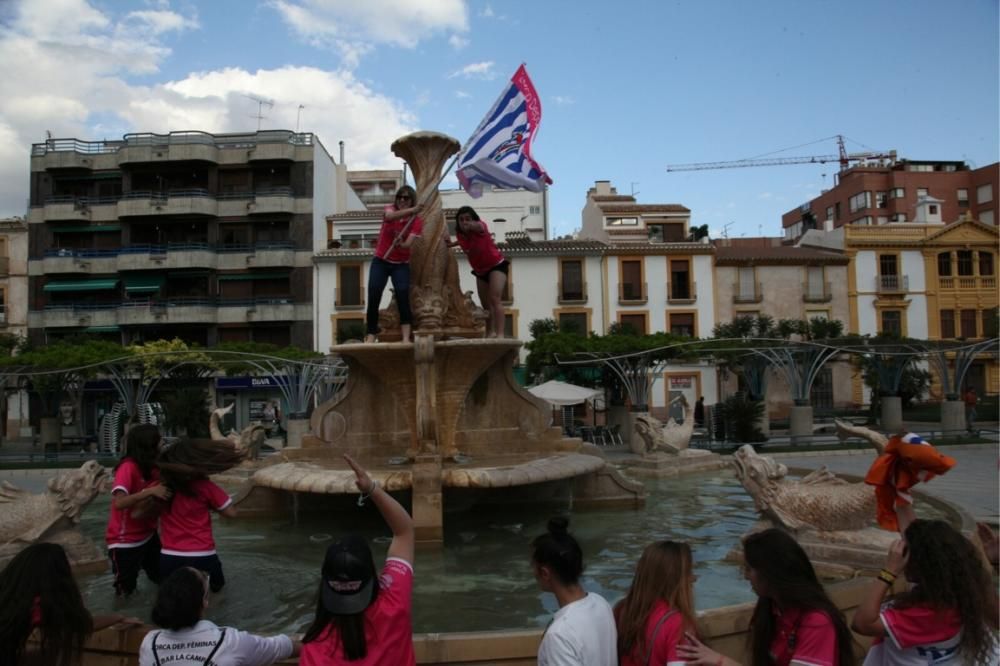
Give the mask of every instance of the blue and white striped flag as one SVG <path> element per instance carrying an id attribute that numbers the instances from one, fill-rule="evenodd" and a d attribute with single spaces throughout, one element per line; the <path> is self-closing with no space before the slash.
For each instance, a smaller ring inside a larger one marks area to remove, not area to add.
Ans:
<path id="1" fill-rule="evenodd" d="M 512 77 L 510 86 L 505 90 L 467 143 L 465 149 L 458 158 L 456 174 L 461 185 L 472 198 L 480 198 L 484 183 L 503 189 L 523 188 L 537 192 L 542 190 L 545 183 L 553 182 L 545 171 L 530 155 L 531 141 L 541 121 L 541 102 L 523 64 Z"/>

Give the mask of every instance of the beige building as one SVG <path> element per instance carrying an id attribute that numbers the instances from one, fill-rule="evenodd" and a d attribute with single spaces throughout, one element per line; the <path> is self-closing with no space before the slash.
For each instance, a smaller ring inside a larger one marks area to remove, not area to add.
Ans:
<path id="1" fill-rule="evenodd" d="M 780 238 L 752 238 L 748 239 L 723 239 L 716 242 L 715 271 L 715 319 L 720 323 L 727 323 L 740 316 L 768 315 L 775 320 L 825 318 L 842 322 L 846 334 L 850 320 L 847 281 L 848 258 L 843 253 L 783 245 Z M 851 387 L 852 368 L 849 362 L 836 360 L 827 364 L 817 377 L 811 392 L 811 404 L 820 411 L 850 404 L 853 398 Z M 771 416 L 777 418 L 786 416 L 793 402 L 787 384 L 780 374 L 771 370 L 768 386 L 768 409 Z M 738 390 L 737 378 L 731 376 L 721 383 L 725 395 Z"/>
<path id="2" fill-rule="evenodd" d="M 28 229 L 26 221 L 21 218 L 16 217 L 0 219 L 0 332 L 20 337 L 27 337 L 28 286 L 27 267 L 28 245 Z M 22 426 L 27 424 L 27 405 L 22 403 L 20 394 L 12 393 L 6 400 L 7 404 L 5 426 L 5 437 L 17 437 Z"/>

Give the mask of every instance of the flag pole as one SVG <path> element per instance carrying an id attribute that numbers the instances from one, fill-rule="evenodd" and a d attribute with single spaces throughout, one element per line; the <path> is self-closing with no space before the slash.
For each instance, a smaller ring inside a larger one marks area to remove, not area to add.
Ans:
<path id="1" fill-rule="evenodd" d="M 422 206 L 429 202 L 435 192 L 443 181 L 447 176 L 457 161 L 469 146 L 469 144 L 476 135 L 479 125 L 477 127 L 445 168 L 434 187 L 428 192 L 430 192 L 420 204 Z M 408 231 L 416 217 L 414 213 L 409 219 L 393 241 L 385 255 L 389 256 L 397 247 Z M 492 110 L 507 92 L 505 88 L 497 97 L 494 103 L 490 108 Z M 523 61 L 518 69 L 526 65 Z"/>

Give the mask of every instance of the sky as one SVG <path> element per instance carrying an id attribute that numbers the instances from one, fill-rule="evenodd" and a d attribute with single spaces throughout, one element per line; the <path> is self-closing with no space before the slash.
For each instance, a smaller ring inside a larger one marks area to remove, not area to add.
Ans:
<path id="1" fill-rule="evenodd" d="M 833 185 L 837 164 L 667 172 L 670 164 L 837 153 L 835 135 L 845 135 L 849 152 L 894 150 L 908 159 L 964 160 L 976 168 L 997 162 L 1000 149 L 998 6 L 997 0 L 672 0 L 533 0 L 0 0 L 0 216 L 26 214 L 30 145 L 46 138 L 119 139 L 124 133 L 193 130 L 221 132 L 285 129 L 313 132 L 336 159 L 338 141 L 344 141 L 349 169 L 402 168 L 388 148 L 393 140 L 416 129 L 443 132 L 465 142 L 520 64 L 524 62 L 542 100 L 543 116 L 533 147 L 534 157 L 551 175 L 550 222 L 553 237 L 578 229 L 588 187 L 602 179 L 645 204 L 681 204 L 692 210 L 692 225 L 708 224 L 713 236 L 780 235 L 781 215 Z M 252 98 L 274 101 L 261 108 Z M 458 186 L 450 174 L 443 187 Z"/>

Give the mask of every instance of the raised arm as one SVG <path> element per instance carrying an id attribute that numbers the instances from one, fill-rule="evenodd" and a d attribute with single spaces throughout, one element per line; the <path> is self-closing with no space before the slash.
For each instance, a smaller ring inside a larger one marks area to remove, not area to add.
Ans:
<path id="1" fill-rule="evenodd" d="M 130 508 L 141 502 L 155 498 L 162 500 L 168 500 L 173 493 L 165 486 L 157 483 L 135 493 L 128 494 L 121 489 L 114 493 L 112 501 L 116 509 L 123 510 Z"/>
<path id="2" fill-rule="evenodd" d="M 421 212 L 423 208 L 422 204 L 418 204 L 408 208 L 393 210 L 384 210 L 384 219 L 390 221 L 405 218 L 409 218 L 417 215 Z"/>
<path id="3" fill-rule="evenodd" d="M 851 626 L 856 633 L 869 636 L 882 636 L 886 633 L 881 617 L 881 606 L 887 594 L 892 588 L 896 578 L 903 573 L 908 557 L 906 542 L 902 539 L 897 539 L 890 547 L 885 567 L 869 584 L 869 588 L 864 597 L 861 604 L 856 609 Z"/>
<path id="4" fill-rule="evenodd" d="M 343 454 L 344 458 L 356 475 L 355 483 L 362 494 L 369 496 L 382 515 L 393 535 L 392 541 L 388 550 L 387 556 L 400 559 L 412 564 L 414 557 L 414 532 L 413 521 L 410 515 L 399 503 L 374 481 L 366 471 L 348 454 Z"/>

